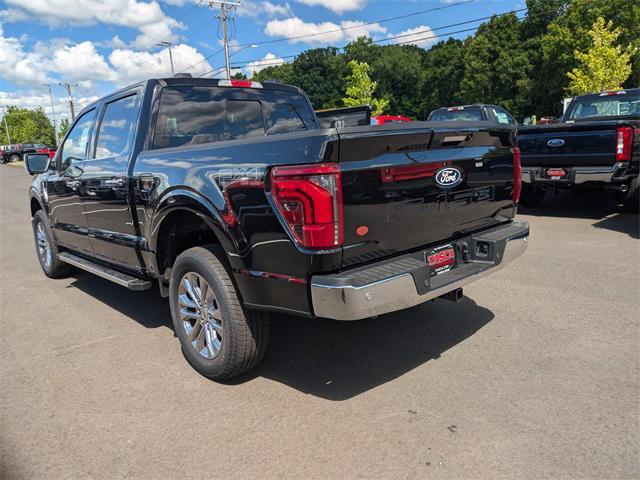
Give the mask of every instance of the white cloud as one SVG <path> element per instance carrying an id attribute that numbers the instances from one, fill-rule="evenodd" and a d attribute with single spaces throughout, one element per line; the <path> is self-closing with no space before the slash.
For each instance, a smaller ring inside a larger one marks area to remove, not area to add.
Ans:
<path id="1" fill-rule="evenodd" d="M 102 55 L 98 53 L 94 45 L 89 40 L 76 45 L 67 45 L 55 51 L 53 55 L 51 69 L 60 74 L 66 81 L 77 82 L 90 82 L 96 80 L 109 81 L 113 79 L 113 73 Z"/>
<path id="2" fill-rule="evenodd" d="M 427 49 L 440 40 L 434 33 L 430 27 L 425 25 L 421 25 L 410 29 L 405 30 L 396 34 L 391 34 L 387 37 L 399 37 L 392 40 L 393 43 L 411 44 Z"/>
<path id="3" fill-rule="evenodd" d="M 361 10 L 366 4 L 368 0 L 296 0 L 300 3 L 311 6 L 321 6 L 330 10 L 338 14 L 341 14 L 347 11 Z"/>
<path id="4" fill-rule="evenodd" d="M 53 117 L 50 98 L 47 89 L 41 91 L 33 90 L 18 92 L 8 92 L 0 91 L 0 104 L 3 105 L 34 109 L 35 108 L 42 107 L 49 118 L 53 123 Z M 62 119 L 70 119 L 70 113 L 68 99 L 65 94 L 58 96 L 55 88 L 53 94 L 54 107 L 56 116 L 57 126 Z M 78 96 L 74 91 L 74 105 L 77 113 L 86 106 L 98 100 L 98 96 Z"/>
<path id="5" fill-rule="evenodd" d="M 260 72 L 262 70 L 267 67 L 280 65 L 285 63 L 285 60 L 276 56 L 275 54 L 271 53 L 267 53 L 263 58 L 263 59 L 249 63 L 245 68 L 245 73 L 248 77 L 252 77 L 254 73 Z"/>
<path id="6" fill-rule="evenodd" d="M 177 37 L 172 31 L 185 27 L 170 16 L 165 15 L 157 1 L 146 2 L 135 0 L 3 0 L 10 8 L 3 13 L 5 21 L 17 21 L 21 15 L 31 18 L 37 18 L 38 22 L 44 23 L 51 26 L 82 26 L 100 24 L 112 25 L 137 29 L 141 32 L 134 42 L 137 47 L 148 47 L 155 41 L 175 41 Z"/>
<path id="7" fill-rule="evenodd" d="M 297 17 L 294 17 L 282 20 L 273 20 L 268 22 L 265 29 L 265 33 L 270 36 L 288 38 L 291 43 L 325 44 L 346 41 L 350 41 L 359 37 L 369 35 L 376 33 L 386 33 L 386 28 L 376 23 L 367 25 L 362 22 L 352 21 L 344 21 L 339 24 L 331 22 L 315 23 L 305 22 Z M 302 36 L 302 38 L 294 38 Z"/>
<path id="8" fill-rule="evenodd" d="M 236 11 L 238 15 L 252 18 L 257 21 L 264 19 L 270 19 L 293 16 L 293 12 L 289 3 L 276 3 L 269 1 L 264 1 L 244 0 L 240 6 L 236 7 Z"/>
<path id="9" fill-rule="evenodd" d="M 153 53 L 136 51 L 129 49 L 116 49 L 109 56 L 109 60 L 114 70 L 114 80 L 118 85 L 123 86 L 149 78 L 170 76 L 171 72 L 169 56 L 167 51 L 163 50 Z M 194 48 L 185 44 L 180 44 L 173 47 L 172 50 L 175 72 L 186 71 L 194 76 L 202 75 L 213 68 L 205 59 L 203 55 Z"/>
<path id="10" fill-rule="evenodd" d="M 33 52 L 26 52 L 19 39 L 12 37 L 4 37 L 2 25 L 0 22 L 0 75 L 5 79 L 16 84 L 21 85 L 39 84 L 47 81 L 47 77 L 44 73 L 41 67 L 44 59 L 40 54 Z"/>

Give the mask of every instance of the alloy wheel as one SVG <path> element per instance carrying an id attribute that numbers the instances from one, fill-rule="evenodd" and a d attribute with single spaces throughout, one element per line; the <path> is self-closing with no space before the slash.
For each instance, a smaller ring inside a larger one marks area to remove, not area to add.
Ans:
<path id="1" fill-rule="evenodd" d="M 48 270 L 51 267 L 52 261 L 52 253 L 50 245 L 46 231 L 42 222 L 38 222 L 36 229 L 36 239 L 37 243 L 38 253 L 43 264 Z"/>
<path id="2" fill-rule="evenodd" d="M 191 345 L 199 355 L 209 360 L 216 358 L 221 351 L 223 339 L 223 322 L 221 309 L 212 288 L 200 274 L 193 272 L 187 272 L 181 279 L 178 290 L 178 302 L 180 322 Z"/>

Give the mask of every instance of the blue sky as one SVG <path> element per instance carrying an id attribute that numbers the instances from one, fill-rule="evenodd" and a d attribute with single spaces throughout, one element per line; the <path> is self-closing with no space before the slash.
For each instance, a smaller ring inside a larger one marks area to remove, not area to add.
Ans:
<path id="1" fill-rule="evenodd" d="M 171 41 L 176 72 L 185 70 L 195 75 L 203 75 L 212 70 L 223 76 L 224 55 L 221 50 L 218 21 L 204 0 L 50 0 L 1 0 L 0 5 L 0 105 L 43 106 L 49 115 L 51 110 L 46 82 L 52 85 L 56 112 L 59 118 L 67 115 L 66 94 L 58 82 L 67 81 L 75 84 L 74 97 L 81 106 L 117 88 L 145 78 L 170 75 L 168 51 L 154 45 L 162 41 Z M 437 28 L 524 7 L 524 0 L 412 0 L 400 1 L 378 0 L 241 0 L 242 5 L 233 14 L 232 62 L 248 74 L 264 65 L 282 62 L 308 48 L 332 45 L 341 47 L 357 36 L 368 35 L 382 43 L 414 42 L 423 48 L 448 37 L 447 33 L 478 26 L 479 22 L 443 29 Z M 462 38 L 474 32 L 463 32 L 451 36 Z M 388 37 L 399 35 L 398 39 L 384 40 Z M 410 14 L 431 10 L 417 15 Z"/>

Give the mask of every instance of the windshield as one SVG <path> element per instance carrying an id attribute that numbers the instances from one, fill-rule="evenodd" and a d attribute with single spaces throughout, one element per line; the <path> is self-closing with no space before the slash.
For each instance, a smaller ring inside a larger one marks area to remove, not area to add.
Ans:
<path id="1" fill-rule="evenodd" d="M 437 110 L 431 113 L 428 120 L 431 121 L 482 121 L 482 113 L 480 107 L 454 107 L 446 110 Z"/>
<path id="2" fill-rule="evenodd" d="M 599 97 L 579 99 L 575 100 L 569 114 L 568 119 L 573 120 L 580 120 L 592 117 L 601 117 L 640 116 L 640 97 L 638 93 L 610 94 L 606 93 Z"/>

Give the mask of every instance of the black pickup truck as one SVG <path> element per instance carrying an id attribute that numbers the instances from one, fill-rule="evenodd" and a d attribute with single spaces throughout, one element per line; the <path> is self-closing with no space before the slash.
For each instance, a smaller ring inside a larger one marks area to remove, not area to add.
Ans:
<path id="1" fill-rule="evenodd" d="M 638 176 L 640 165 L 640 88 L 579 96 L 573 99 L 559 123 L 542 126 L 520 127 L 518 133 L 518 145 L 521 151 L 523 180 L 522 205 L 535 206 L 541 203 L 547 191 L 565 188 L 594 188 L 603 189 L 614 194 L 627 211 L 638 212 L 639 196 Z"/>
<path id="2" fill-rule="evenodd" d="M 27 155 L 26 170 L 35 175 L 29 195 L 37 253 L 43 272 L 52 279 L 67 276 L 75 266 L 134 290 L 148 289 L 156 282 L 162 295 L 169 297 L 174 327 L 187 360 L 201 373 L 213 379 L 229 378 L 257 365 L 265 351 L 269 333 L 268 312 L 343 320 L 358 320 L 403 309 L 440 297 L 460 299 L 464 285 L 502 267 L 526 251 L 529 225 L 515 221 L 521 174 L 514 130 L 508 127 L 418 123 L 320 129 L 308 98 L 300 89 L 278 83 L 225 80 L 174 78 L 150 80 L 109 95 L 81 111 L 51 162 L 46 155 Z"/>

